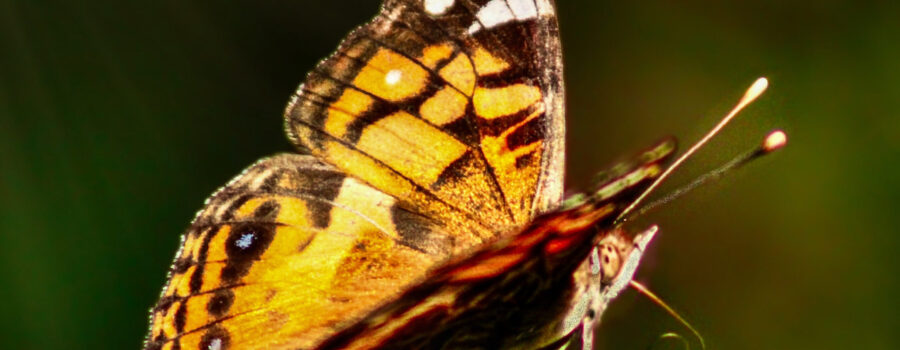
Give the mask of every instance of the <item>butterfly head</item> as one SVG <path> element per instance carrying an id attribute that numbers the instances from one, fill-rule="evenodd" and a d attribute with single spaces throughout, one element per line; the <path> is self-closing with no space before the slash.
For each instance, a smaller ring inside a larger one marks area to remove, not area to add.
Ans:
<path id="1" fill-rule="evenodd" d="M 588 267 L 592 279 L 599 279 L 600 285 L 609 286 L 621 277 L 629 260 L 637 253 L 638 260 L 641 252 L 634 252 L 639 242 L 646 241 L 646 232 L 637 234 L 628 231 L 619 223 L 613 220 L 656 180 L 663 172 L 676 151 L 676 141 L 670 138 L 661 141 L 629 160 L 615 165 L 599 176 L 593 191 L 586 195 L 575 196 L 566 201 L 565 205 L 569 208 L 582 208 L 589 207 L 602 208 L 610 206 L 614 208 L 607 218 L 597 223 L 598 233 L 594 239 Z"/>
<path id="2" fill-rule="evenodd" d="M 590 264 L 592 273 L 598 276 L 603 284 L 607 284 L 611 283 L 621 270 L 624 260 L 628 255 L 632 248 L 631 239 L 626 236 L 623 230 L 616 229 L 603 236 L 595 246 L 596 249 L 592 252 Z"/>

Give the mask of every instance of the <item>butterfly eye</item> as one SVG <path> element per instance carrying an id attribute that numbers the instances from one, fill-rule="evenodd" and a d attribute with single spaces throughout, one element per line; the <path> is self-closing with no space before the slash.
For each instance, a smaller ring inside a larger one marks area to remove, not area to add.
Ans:
<path id="1" fill-rule="evenodd" d="M 622 261 L 618 249 L 612 244 L 601 244 L 597 248 L 599 252 L 599 257 L 598 261 L 600 273 L 601 282 L 605 284 L 611 282 L 619 272 Z"/>

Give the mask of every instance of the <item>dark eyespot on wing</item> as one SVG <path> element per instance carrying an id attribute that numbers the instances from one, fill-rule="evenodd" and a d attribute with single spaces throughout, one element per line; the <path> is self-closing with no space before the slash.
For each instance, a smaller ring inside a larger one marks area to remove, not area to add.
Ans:
<path id="1" fill-rule="evenodd" d="M 211 316 L 217 317 L 221 317 L 225 315 L 233 303 L 235 298 L 234 292 L 230 289 L 221 289 L 216 291 L 213 296 L 207 304 L 207 308 Z"/>
<path id="2" fill-rule="evenodd" d="M 200 349 L 219 350 L 226 350 L 230 348 L 230 339 L 231 337 L 228 331 L 224 328 L 217 326 L 211 326 L 204 334 L 200 342 Z"/>
<path id="3" fill-rule="evenodd" d="M 221 279 L 227 284 L 231 284 L 236 282 L 247 273 L 253 264 L 265 251 L 274 238 L 275 230 L 275 225 L 270 224 L 242 223 L 233 227 L 226 242 L 225 251 L 228 257 L 226 264 L 221 273 Z"/>

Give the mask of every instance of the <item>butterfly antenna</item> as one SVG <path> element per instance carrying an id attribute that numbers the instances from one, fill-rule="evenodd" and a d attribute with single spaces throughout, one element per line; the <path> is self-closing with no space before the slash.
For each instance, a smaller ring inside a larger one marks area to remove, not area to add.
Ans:
<path id="1" fill-rule="evenodd" d="M 739 168 L 764 155 L 769 154 L 785 146 L 787 142 L 787 136 L 782 130 L 776 130 L 769 133 L 760 145 L 734 158 L 720 167 L 705 174 L 696 179 L 687 185 L 673 191 L 662 198 L 654 201 L 642 207 L 638 211 L 627 217 L 622 221 L 626 221 L 634 217 L 641 216 L 647 212 L 676 199 L 698 187 L 702 186 L 706 183 L 720 179 L 727 173 L 735 169 Z"/>
<path id="2" fill-rule="evenodd" d="M 672 163 L 641 195 L 622 211 L 615 221 L 616 223 L 620 223 L 663 181 L 686 160 L 704 145 L 726 125 L 744 108 L 760 96 L 765 91 L 768 86 L 768 80 L 764 77 L 756 80 L 748 89 L 740 100 L 726 116 L 713 128 L 703 137 Z"/>
<path id="3" fill-rule="evenodd" d="M 694 334 L 698 339 L 702 349 L 706 349 L 705 340 L 696 329 L 679 314 L 660 298 L 643 285 L 631 279 L 629 285 L 636 290 L 664 309 L 667 313 L 673 317 Z M 661 337 L 670 337 L 681 338 L 680 335 L 672 333 L 666 333 Z"/>

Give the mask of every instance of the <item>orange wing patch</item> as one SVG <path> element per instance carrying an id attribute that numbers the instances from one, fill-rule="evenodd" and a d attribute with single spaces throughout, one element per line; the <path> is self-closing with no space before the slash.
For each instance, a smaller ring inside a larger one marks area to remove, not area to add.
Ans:
<path id="1" fill-rule="evenodd" d="M 359 89 L 377 96 L 391 102 L 396 102 L 413 97 L 422 91 L 429 82 L 428 72 L 416 63 L 391 50 L 380 48 L 367 62 L 365 67 L 361 69 L 353 81 L 352 85 Z"/>
<path id="2" fill-rule="evenodd" d="M 464 144 L 422 120 L 404 112 L 398 112 L 379 120 L 364 129 L 356 147 L 359 151 L 383 162 L 389 167 L 414 179 L 420 185 L 429 186 L 437 182 L 441 173 L 466 152 L 467 148 Z"/>
<path id="3" fill-rule="evenodd" d="M 495 56 L 483 47 L 477 47 L 474 51 L 473 60 L 475 65 L 475 69 L 479 76 L 483 76 L 501 73 L 502 72 L 510 68 L 510 64 L 507 62 Z"/>
<path id="4" fill-rule="evenodd" d="M 485 136 L 482 140 L 482 149 L 493 169 L 509 201 L 510 206 L 517 210 L 513 211 L 520 215 L 526 215 L 531 205 L 535 193 L 531 190 L 537 183 L 540 173 L 540 154 L 542 143 L 541 138 L 533 138 L 526 133 L 534 131 L 534 125 L 539 119 L 543 112 L 543 108 L 539 108 L 528 115 L 522 120 L 502 132 L 497 136 Z M 522 221 L 528 217 L 516 217 Z"/>
<path id="5" fill-rule="evenodd" d="M 475 71 L 472 65 L 471 59 L 468 56 L 460 54 L 442 68 L 440 69 L 439 73 L 440 77 L 467 96 L 471 96 L 475 87 L 476 77 Z"/>
<path id="6" fill-rule="evenodd" d="M 543 94 L 538 86 L 527 83 L 513 83 L 497 87 L 477 87 L 472 98 L 475 113 L 478 117 L 481 133 L 481 149 L 487 161 L 491 166 L 500 186 L 517 221 L 529 221 L 532 217 L 532 203 L 535 199 L 535 192 L 541 173 L 541 160 L 543 141 L 547 135 L 543 128 L 546 119 Z M 512 68 L 499 58 L 493 56 L 487 50 L 480 48 L 475 51 L 475 67 L 479 74 L 492 75 L 502 74 Z"/>
<path id="7" fill-rule="evenodd" d="M 469 105 L 467 97 L 457 90 L 451 87 L 445 87 L 440 90 L 432 97 L 425 101 L 420 109 L 420 114 L 424 119 L 433 124 L 439 126 L 443 126 L 451 123 L 465 116 L 467 106 Z"/>
<path id="8" fill-rule="evenodd" d="M 366 111 L 374 102 L 373 98 L 357 90 L 347 89 L 343 93 L 339 99 L 329 109 L 329 114 L 324 127 L 327 132 L 340 138 L 345 136 L 348 128 L 355 121 L 357 116 Z"/>
<path id="9" fill-rule="evenodd" d="M 420 62 L 429 69 L 434 69 L 444 60 L 450 57 L 454 51 L 454 47 L 447 43 L 429 46 L 424 49 L 421 57 Z"/>

